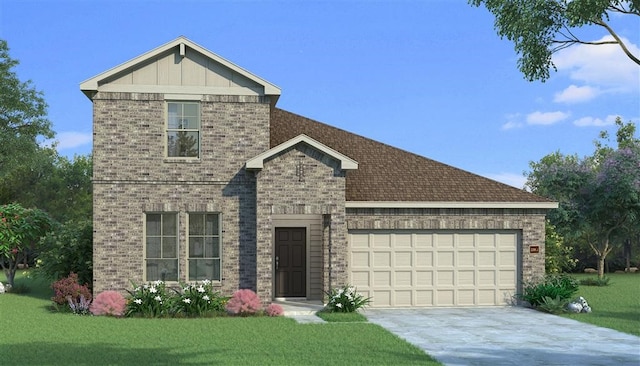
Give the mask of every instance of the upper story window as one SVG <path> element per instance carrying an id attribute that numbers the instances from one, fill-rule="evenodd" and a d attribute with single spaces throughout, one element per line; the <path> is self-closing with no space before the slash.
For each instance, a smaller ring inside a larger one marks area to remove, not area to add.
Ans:
<path id="1" fill-rule="evenodd" d="M 200 105 L 196 102 L 167 102 L 167 136 L 166 145 L 167 157 L 192 158 L 199 158 L 200 152 Z"/>

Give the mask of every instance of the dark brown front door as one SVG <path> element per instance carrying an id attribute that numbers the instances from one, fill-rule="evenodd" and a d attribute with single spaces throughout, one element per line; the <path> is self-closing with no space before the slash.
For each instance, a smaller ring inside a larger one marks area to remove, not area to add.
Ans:
<path id="1" fill-rule="evenodd" d="M 276 228 L 275 233 L 275 276 L 276 280 L 275 297 L 306 297 L 306 228 Z"/>

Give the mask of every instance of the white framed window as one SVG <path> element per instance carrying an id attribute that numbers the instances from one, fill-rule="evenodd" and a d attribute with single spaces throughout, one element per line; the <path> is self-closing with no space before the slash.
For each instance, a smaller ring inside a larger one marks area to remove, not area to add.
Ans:
<path id="1" fill-rule="evenodd" d="M 221 215 L 217 213 L 189 213 L 188 219 L 189 223 L 188 228 L 188 281 L 199 281 L 207 279 L 214 281 L 221 281 Z"/>
<path id="2" fill-rule="evenodd" d="M 178 269 L 178 255 L 179 251 L 178 234 L 178 217 L 177 213 L 147 213 L 145 216 L 145 281 L 152 281 L 158 280 L 167 281 L 178 281 L 179 276 Z"/>
<path id="3" fill-rule="evenodd" d="M 166 103 L 167 109 L 166 151 L 167 157 L 174 158 L 199 158 L 200 154 L 200 104 L 197 102 L 184 102 L 172 101 Z"/>

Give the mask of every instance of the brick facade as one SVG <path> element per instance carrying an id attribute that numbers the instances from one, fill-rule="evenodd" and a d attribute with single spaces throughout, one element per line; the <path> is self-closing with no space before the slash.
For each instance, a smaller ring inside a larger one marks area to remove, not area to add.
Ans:
<path id="1" fill-rule="evenodd" d="M 263 299 L 271 299 L 273 295 L 273 258 L 274 244 L 272 238 L 274 228 L 273 217 L 279 215 L 299 216 L 314 215 L 323 215 L 323 245 L 328 249 L 323 249 L 323 264 L 325 269 L 323 281 L 324 292 L 329 289 L 329 278 L 336 282 L 346 283 L 348 274 L 347 269 L 348 247 L 344 217 L 345 213 L 345 173 L 339 169 L 339 163 L 331 158 L 305 145 L 301 144 L 266 161 L 262 170 L 256 173 L 257 187 L 257 250 L 258 254 L 257 265 L 258 276 L 257 283 L 258 295 Z M 309 297 L 319 298 L 322 294 L 309 294 Z"/>
<path id="2" fill-rule="evenodd" d="M 144 263 L 144 212 L 177 212 L 179 216 L 179 264 L 180 280 L 186 280 L 186 213 L 191 212 L 213 212 L 222 214 L 222 290 L 229 293 L 238 288 L 255 288 L 255 222 L 255 177 L 243 168 L 244 161 L 269 148 L 269 101 L 256 97 L 221 96 L 205 95 L 201 101 L 201 152 L 198 161 L 178 161 L 165 158 L 165 99 L 163 94 L 111 93 L 99 92 L 94 97 L 94 292 L 110 289 L 124 290 L 130 286 L 129 281 L 142 282 Z"/>

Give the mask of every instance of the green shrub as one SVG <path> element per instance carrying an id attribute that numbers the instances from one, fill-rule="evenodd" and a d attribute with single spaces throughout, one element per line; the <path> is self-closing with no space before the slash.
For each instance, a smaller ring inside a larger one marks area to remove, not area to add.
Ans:
<path id="1" fill-rule="evenodd" d="M 580 280 L 578 284 L 585 286 L 608 286 L 609 284 L 609 280 L 611 280 L 607 277 L 600 278 L 596 277 L 594 278 L 585 278 Z"/>
<path id="2" fill-rule="evenodd" d="M 565 274 L 548 274 L 540 281 L 523 285 L 523 293 L 517 297 L 527 302 L 534 307 L 538 307 L 539 305 L 544 303 L 544 298 L 547 297 L 554 299 L 558 298 L 564 301 L 570 299 L 578 290 L 578 282 L 573 278 Z"/>
<path id="3" fill-rule="evenodd" d="M 565 312 L 565 308 L 568 302 L 568 300 L 560 298 L 559 296 L 553 298 L 546 296 L 542 298 L 542 303 L 538 305 L 538 309 L 545 312 L 553 314 L 560 314 Z"/>
<path id="4" fill-rule="evenodd" d="M 93 228 L 91 219 L 83 221 L 70 221 L 63 225 L 58 225 L 42 240 L 39 254 L 36 263 L 39 270 L 38 273 L 51 280 L 56 281 L 65 277 L 70 273 L 76 273 L 80 284 L 86 284 L 91 287 L 93 283 L 92 254 L 93 256 Z"/>

